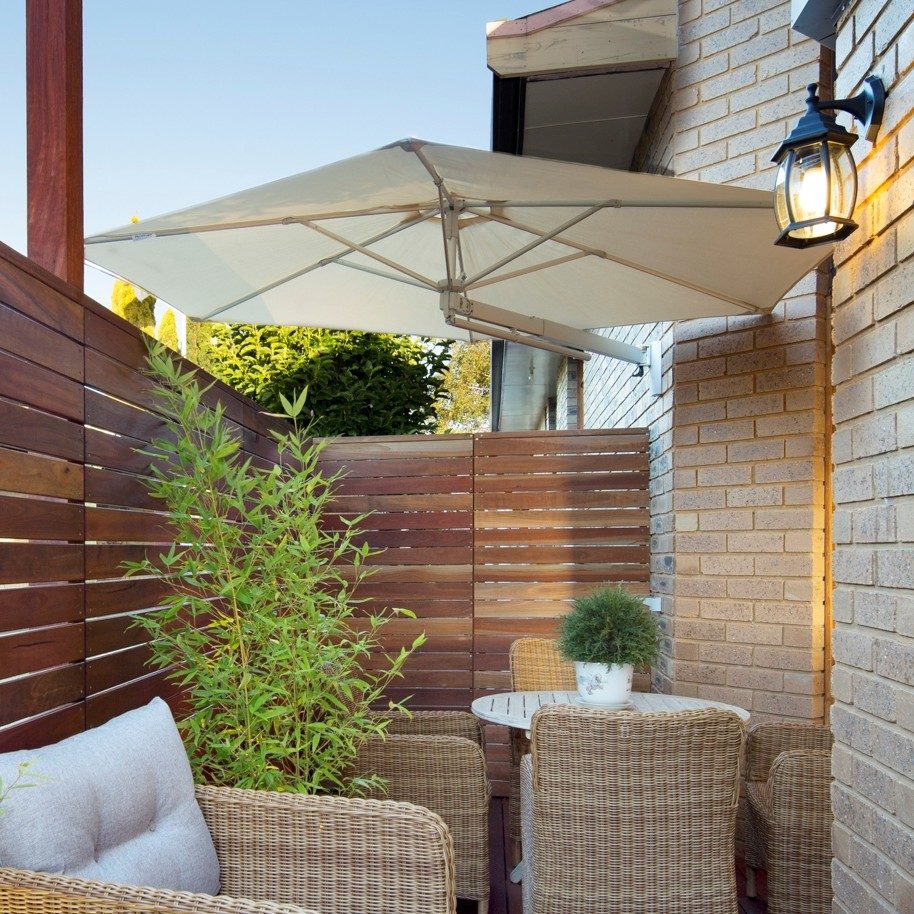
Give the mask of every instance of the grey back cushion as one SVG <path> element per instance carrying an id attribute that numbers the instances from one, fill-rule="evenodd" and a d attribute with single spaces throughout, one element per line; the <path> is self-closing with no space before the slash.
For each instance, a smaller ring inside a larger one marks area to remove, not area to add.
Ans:
<path id="1" fill-rule="evenodd" d="M 219 866 L 213 842 L 195 797 L 191 770 L 183 743 L 167 703 L 157 698 L 145 707 L 123 714 L 99 727 L 41 749 L 0 754 L 0 777 L 7 788 L 15 779 L 20 761 L 32 763 L 21 781 L 35 786 L 9 792 L 0 812 L 0 866 L 67 875 L 108 882 L 216 894 L 220 885 Z"/>

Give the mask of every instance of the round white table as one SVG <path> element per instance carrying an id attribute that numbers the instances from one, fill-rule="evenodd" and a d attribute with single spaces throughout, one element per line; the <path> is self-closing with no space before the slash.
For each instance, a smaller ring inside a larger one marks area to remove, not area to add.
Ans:
<path id="1" fill-rule="evenodd" d="M 472 702 L 471 708 L 474 715 L 487 722 L 529 731 L 533 715 L 541 706 L 561 704 L 598 708 L 580 701 L 577 691 L 527 691 L 495 694 L 481 697 Z M 749 720 L 749 712 L 742 708 L 720 702 L 689 697 L 654 693 L 633 692 L 631 696 L 631 706 L 628 710 L 636 712 L 671 712 L 715 708 L 735 712 L 744 722 Z"/>

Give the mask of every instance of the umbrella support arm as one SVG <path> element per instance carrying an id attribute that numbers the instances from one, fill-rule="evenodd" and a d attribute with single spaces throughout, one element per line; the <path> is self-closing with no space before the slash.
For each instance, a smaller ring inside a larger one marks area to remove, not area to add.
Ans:
<path id="1" fill-rule="evenodd" d="M 661 353 L 659 340 L 644 347 L 635 346 L 588 331 L 578 329 L 540 318 L 525 315 L 466 299 L 457 292 L 441 291 L 441 308 L 447 324 L 473 332 L 559 353 L 573 358 L 588 360 L 592 352 L 637 365 L 639 375 L 649 371 L 652 394 L 659 395 L 661 391 L 660 357 Z"/>

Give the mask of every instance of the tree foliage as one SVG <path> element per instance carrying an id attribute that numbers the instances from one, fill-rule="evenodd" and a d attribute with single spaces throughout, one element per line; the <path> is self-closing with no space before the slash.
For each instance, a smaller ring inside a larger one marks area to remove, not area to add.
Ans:
<path id="1" fill-rule="evenodd" d="M 307 388 L 307 407 L 316 436 L 407 434 L 433 430 L 436 422 L 436 405 L 443 388 L 450 347 L 433 341 L 391 335 L 307 328 L 210 323 L 195 327 L 196 350 L 187 354 L 222 381 L 276 413 L 281 410 L 281 396 L 292 399 Z"/>
<path id="2" fill-rule="evenodd" d="M 166 347 L 175 352 L 180 352 L 180 344 L 179 339 L 175 311 L 168 307 L 159 322 L 156 334 L 157 339 Z"/>
<path id="3" fill-rule="evenodd" d="M 163 433 L 144 453 L 153 463 L 147 489 L 167 510 L 175 541 L 165 554 L 126 565 L 130 573 L 162 579 L 171 589 L 164 608 L 136 618 L 151 637 L 152 662 L 185 688 L 191 712 L 183 730 L 197 778 L 213 784 L 283 791 L 361 793 L 377 783 L 372 777 L 350 779 L 348 772 L 362 743 L 371 735 L 385 732 L 387 722 L 370 712 L 388 684 L 399 675 L 410 650 L 380 655 L 379 634 L 390 617 L 407 611 L 375 611 L 355 617 L 354 589 L 366 573 L 367 545 L 356 545 L 357 519 L 336 532 L 320 525 L 332 484 L 316 467 L 320 447 L 297 422 L 305 401 L 281 399 L 282 412 L 292 421 L 288 430 L 275 434 L 280 459 L 266 470 L 244 457 L 234 426 L 225 420 L 220 404 L 211 409 L 193 371 L 184 373 L 160 344 L 152 345 L 149 361 L 159 409 L 166 418 Z M 374 655 L 371 669 L 364 669 L 369 655 Z"/>
<path id="4" fill-rule="evenodd" d="M 487 340 L 473 343 L 460 342 L 453 344 L 450 361 L 445 376 L 443 397 L 438 406 L 438 432 L 476 432 L 488 430 L 490 421 L 490 379 L 491 345 Z"/>
<path id="5" fill-rule="evenodd" d="M 150 294 L 140 299 L 136 288 L 130 283 L 122 280 L 117 280 L 113 287 L 111 302 L 113 312 L 131 323 L 149 336 L 155 336 L 155 310 L 156 298 Z"/>

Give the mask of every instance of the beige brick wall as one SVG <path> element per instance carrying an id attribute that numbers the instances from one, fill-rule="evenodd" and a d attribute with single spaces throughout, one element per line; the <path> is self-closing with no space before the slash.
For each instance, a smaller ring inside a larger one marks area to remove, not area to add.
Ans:
<path id="1" fill-rule="evenodd" d="M 885 122 L 874 148 L 861 139 L 854 148 L 861 178 L 856 219 L 862 227 L 838 249 L 833 290 L 834 476 L 834 651 L 832 727 L 835 733 L 833 805 L 835 814 L 833 882 L 836 914 L 914 912 L 914 353 L 914 5 L 908 0 L 860 0 L 843 13 L 836 54 L 838 96 L 854 95 L 869 72 L 881 75 L 889 91 Z"/>
<path id="2" fill-rule="evenodd" d="M 768 716 L 819 719 L 823 713 L 826 618 L 825 580 L 826 482 L 827 297 L 813 275 L 798 286 L 770 316 L 691 321 L 664 328 L 667 392 L 655 405 L 643 386 L 627 379 L 628 367 L 595 358 L 584 371 L 587 425 L 650 425 L 652 432 L 654 588 L 663 595 L 664 652 L 655 678 L 658 688 L 732 701 L 752 710 L 755 720 Z M 640 169 L 719 183 L 768 188 L 774 183 L 770 156 L 802 112 L 803 86 L 819 77 L 819 45 L 790 30 L 788 0 L 684 0 L 680 4 L 680 50 L 678 60 L 658 98 L 635 162 Z M 639 326 L 611 335 L 640 342 L 659 328 Z"/>

